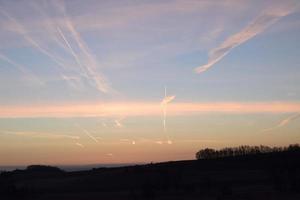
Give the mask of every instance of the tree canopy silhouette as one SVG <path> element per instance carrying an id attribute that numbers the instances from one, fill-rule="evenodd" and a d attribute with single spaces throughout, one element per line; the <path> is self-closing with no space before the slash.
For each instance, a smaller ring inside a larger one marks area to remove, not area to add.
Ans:
<path id="1" fill-rule="evenodd" d="M 262 145 L 258 146 L 252 146 L 244 145 L 236 147 L 228 147 L 217 150 L 209 148 L 202 149 L 197 152 L 196 155 L 196 159 L 210 159 L 228 157 L 240 156 L 249 155 L 259 154 L 277 152 L 296 151 L 300 151 L 300 147 L 299 144 L 292 144 L 286 147 L 271 147 Z"/>

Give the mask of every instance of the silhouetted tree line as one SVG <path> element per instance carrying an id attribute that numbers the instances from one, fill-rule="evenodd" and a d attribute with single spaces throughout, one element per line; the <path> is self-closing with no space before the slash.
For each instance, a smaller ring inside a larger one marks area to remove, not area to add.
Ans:
<path id="1" fill-rule="evenodd" d="M 201 150 L 196 153 L 196 159 L 210 159 L 228 157 L 240 156 L 249 155 L 262 154 L 266 153 L 285 152 L 300 151 L 300 147 L 299 144 L 292 144 L 286 147 L 271 147 L 262 145 L 258 146 L 252 146 L 244 145 L 236 147 L 228 147 L 217 150 L 209 148 L 206 148 Z"/>

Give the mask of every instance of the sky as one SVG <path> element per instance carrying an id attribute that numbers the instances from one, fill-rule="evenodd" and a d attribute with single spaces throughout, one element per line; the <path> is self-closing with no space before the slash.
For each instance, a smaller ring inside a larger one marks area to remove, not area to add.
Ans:
<path id="1" fill-rule="evenodd" d="M 0 0 L 0 165 L 128 163 L 159 162 L 163 161 L 193 159 L 200 148 L 220 148 L 228 146 L 255 145 L 283 146 L 300 142 L 300 50 L 300 3 L 296 0 L 256 0 L 155 0 L 151 1 L 141 0 L 104 1 L 100 0 L 65 0 L 13 1 Z"/>

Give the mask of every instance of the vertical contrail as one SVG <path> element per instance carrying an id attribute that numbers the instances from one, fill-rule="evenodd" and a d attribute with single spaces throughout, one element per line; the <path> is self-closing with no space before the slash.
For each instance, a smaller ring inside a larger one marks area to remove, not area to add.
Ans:
<path id="1" fill-rule="evenodd" d="M 165 91 L 163 101 L 162 99 L 161 104 L 163 112 L 163 129 L 166 134 L 167 128 L 166 130 L 166 126 L 167 110 L 167 104 L 174 100 L 175 99 L 175 95 L 169 96 L 167 96 L 167 88 L 165 85 Z M 173 144 L 172 143 L 169 139 L 170 138 L 166 138 L 168 139 L 167 143 L 169 144 Z"/>
<path id="2" fill-rule="evenodd" d="M 166 105 L 167 104 L 163 105 L 163 122 L 164 132 L 166 132 Z M 167 95 L 167 89 L 165 85 L 165 87 L 164 90 L 165 88 L 164 99 L 166 99 Z"/>

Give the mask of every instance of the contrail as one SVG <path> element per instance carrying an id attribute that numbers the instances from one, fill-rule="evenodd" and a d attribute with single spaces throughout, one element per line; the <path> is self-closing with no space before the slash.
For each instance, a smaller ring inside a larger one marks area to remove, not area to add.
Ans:
<path id="1" fill-rule="evenodd" d="M 26 78 L 30 78 L 33 82 L 34 80 L 38 81 L 39 84 L 43 85 L 44 83 L 39 79 L 31 73 L 25 68 L 21 65 L 13 61 L 6 56 L 0 53 L 0 59 L 4 60 L 5 62 L 9 63 L 9 64 L 14 66 L 25 75 L 26 75 Z"/>
<path id="2" fill-rule="evenodd" d="M 115 126 L 116 127 L 120 128 L 123 127 L 122 121 L 126 118 L 124 117 L 120 117 L 122 118 L 116 119 L 114 120 Z"/>
<path id="3" fill-rule="evenodd" d="M 56 6 L 63 15 L 64 17 L 64 23 L 66 27 L 71 34 L 73 38 L 81 52 L 83 57 L 82 62 L 81 62 L 83 67 L 84 65 L 86 73 L 89 75 L 89 81 L 93 80 L 91 82 L 96 88 L 98 90 L 101 92 L 106 93 L 113 91 L 108 82 L 103 75 L 98 72 L 97 69 L 99 65 L 97 61 L 92 54 L 91 51 L 86 43 L 82 38 L 79 32 L 77 31 L 72 22 L 67 15 L 66 10 L 63 3 L 57 2 L 56 2 L 54 6 Z"/>
<path id="4" fill-rule="evenodd" d="M 30 43 L 30 44 L 36 48 L 41 52 L 50 58 L 55 62 L 62 67 L 66 69 L 67 67 L 62 63 L 63 61 L 59 58 L 56 57 L 58 56 L 55 56 L 47 50 L 39 45 L 39 43 L 33 39 L 33 38 L 29 36 L 26 30 L 23 25 L 16 20 L 16 19 L 11 16 L 4 10 L 0 8 L 0 10 L 4 16 L 6 16 L 10 21 L 14 23 L 14 24 L 17 28 L 19 34 L 23 36 L 26 41 Z"/>
<path id="5" fill-rule="evenodd" d="M 171 96 L 167 96 L 167 89 L 165 85 L 165 92 L 163 100 L 162 99 L 161 104 L 163 111 L 163 129 L 166 134 L 167 129 L 166 131 L 166 125 L 167 109 L 167 104 L 174 100 L 175 99 L 175 95 Z M 167 144 L 172 144 L 172 141 L 170 140 L 168 134 L 167 136 Z"/>
<path id="6" fill-rule="evenodd" d="M 284 119 L 277 124 L 276 126 L 269 128 L 261 130 L 261 132 L 267 132 L 283 127 L 287 125 L 291 122 L 299 118 L 300 118 L 300 113 L 296 113 L 298 114 L 295 114 L 291 116 L 287 117 L 289 118 Z"/>
<path id="7" fill-rule="evenodd" d="M 99 143 L 98 139 L 95 137 L 85 129 L 83 128 L 79 125 L 75 123 L 73 124 L 80 129 L 91 139 L 97 143 Z"/>
<path id="8" fill-rule="evenodd" d="M 92 80 L 94 80 L 95 85 L 98 90 L 104 93 L 108 93 L 111 89 L 112 90 L 107 82 L 103 76 L 96 70 L 98 65 L 98 64 L 96 60 L 92 55 L 87 45 L 75 28 L 69 19 L 66 19 L 65 22 L 69 31 L 70 31 L 78 46 L 82 52 L 85 58 L 84 61 L 88 63 L 84 64 L 85 67 Z"/>
<path id="9" fill-rule="evenodd" d="M 27 32 L 28 32 L 21 23 L 19 23 L 16 19 L 11 16 L 4 10 L 0 7 L 0 12 L 5 16 L 15 25 L 17 29 L 17 33 L 21 35 L 27 42 L 40 52 L 48 57 L 57 64 L 65 70 L 69 67 L 65 64 L 63 59 L 58 57 L 59 56 L 55 55 L 46 49 L 42 47 L 39 43 L 30 36 L 29 36 Z M 73 87 L 74 87 L 72 82 L 71 84 L 70 81 L 66 81 L 66 83 Z M 61 73 L 61 77 L 65 76 L 64 73 L 60 72 Z M 65 80 L 64 78 L 63 80 Z"/>
<path id="10" fill-rule="evenodd" d="M 63 49 L 67 51 L 68 51 L 68 47 L 62 44 L 63 43 L 59 40 L 57 35 L 52 33 L 57 33 L 57 29 L 56 31 L 55 26 L 52 19 L 40 5 L 39 3 L 31 1 L 29 1 L 29 4 L 43 17 L 47 19 L 43 23 L 43 25 L 47 30 L 48 35 L 47 36 L 49 35 L 53 40 L 57 44 Z M 57 24 L 56 22 L 55 24 Z"/>
<path id="11" fill-rule="evenodd" d="M 96 142 L 97 143 L 99 143 L 98 139 L 96 138 L 85 129 L 82 129 L 86 135 Z"/>
<path id="12" fill-rule="evenodd" d="M 76 145 L 82 148 L 84 148 L 84 145 L 80 143 L 76 142 L 78 143 L 75 143 Z"/>
<path id="13" fill-rule="evenodd" d="M 56 5 L 64 15 L 64 22 L 66 26 L 66 27 L 71 34 L 78 47 L 81 52 L 83 57 L 82 62 L 80 62 L 80 60 L 71 47 L 71 45 L 67 44 L 67 45 L 71 51 L 71 53 L 75 58 L 80 67 L 84 69 L 86 75 L 88 75 L 90 82 L 92 79 L 92 83 L 96 88 L 96 89 L 104 93 L 107 93 L 113 91 L 109 84 L 103 75 L 98 72 L 97 69 L 98 65 L 99 65 L 97 61 L 92 54 L 88 46 L 84 40 L 82 38 L 79 32 L 76 30 L 71 21 L 68 17 L 66 13 L 65 9 L 63 5 Z M 66 39 L 63 34 L 61 35 L 64 37 L 64 42 L 69 43 Z M 61 34 L 63 32 L 61 30 L 60 32 Z"/>
<path id="14" fill-rule="evenodd" d="M 251 39 L 257 35 L 265 31 L 269 27 L 275 23 L 283 17 L 288 15 L 293 12 L 294 6 L 289 4 L 285 7 L 275 8 L 265 10 L 253 21 L 249 25 L 239 32 L 233 35 L 228 38 L 219 46 L 213 49 L 209 53 L 209 58 L 207 64 L 195 68 L 195 73 L 200 73 L 204 72 L 217 63 L 224 57 L 233 49 Z"/>
<path id="15" fill-rule="evenodd" d="M 174 96 L 167 96 L 167 89 L 165 86 L 165 95 L 162 101 L 161 100 L 161 104 L 163 111 L 163 122 L 164 132 L 166 132 L 166 124 L 167 108 L 167 104 L 174 100 L 176 96 L 172 95 Z"/>
<path id="16" fill-rule="evenodd" d="M 137 144 L 136 143 L 136 140 L 126 139 L 120 139 L 121 142 L 128 142 L 132 144 L 133 145 Z"/>
<path id="17" fill-rule="evenodd" d="M 66 38 L 62 31 L 58 26 L 57 28 L 58 32 L 64 41 L 71 53 L 75 59 L 76 63 L 80 66 L 81 70 L 83 70 L 85 77 L 89 77 L 88 76 L 85 71 L 83 66 L 78 56 L 75 52 Z"/>
<path id="18" fill-rule="evenodd" d="M 124 126 L 119 122 L 121 121 L 118 120 L 114 120 L 115 124 L 115 126 L 120 128 Z"/>
<path id="19" fill-rule="evenodd" d="M 29 35 L 28 36 L 28 32 L 23 25 L 10 15 L 4 10 L 0 7 L 0 12 L 7 18 L 16 26 L 17 32 L 19 34 L 31 45 L 40 52 L 45 55 L 53 61 L 64 70 L 68 70 L 69 68 L 65 62 L 65 60 L 54 54 L 45 48 L 44 48 L 35 40 Z M 67 84 L 68 84 L 72 87 L 74 87 L 73 83 L 72 83 L 62 77 L 67 76 L 62 72 L 60 70 L 60 74 L 63 80 L 65 80 Z"/>
<path id="20" fill-rule="evenodd" d="M 104 122 L 101 123 L 103 127 L 107 127 L 107 124 Z"/>
<path id="21" fill-rule="evenodd" d="M 1 131 L 0 133 L 15 135 L 23 136 L 27 136 L 40 138 L 55 139 L 69 139 L 78 140 L 81 138 L 78 136 L 69 135 L 55 134 L 44 133 L 36 132 L 32 132 L 16 131 Z"/>

